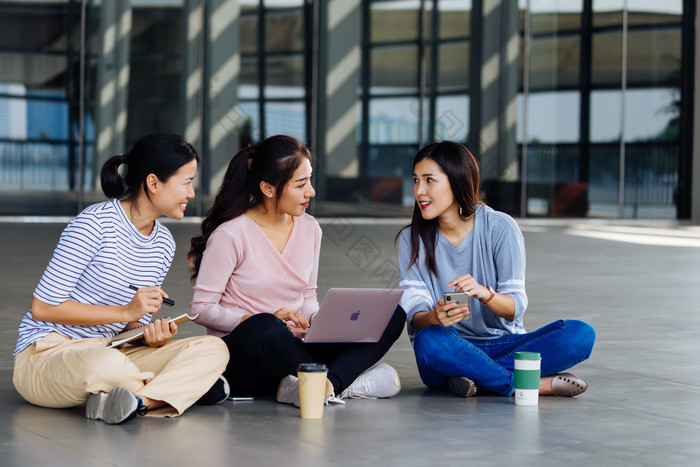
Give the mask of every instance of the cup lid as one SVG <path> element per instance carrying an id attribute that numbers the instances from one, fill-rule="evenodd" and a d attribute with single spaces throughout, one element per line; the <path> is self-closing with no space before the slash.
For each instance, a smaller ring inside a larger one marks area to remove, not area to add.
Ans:
<path id="1" fill-rule="evenodd" d="M 536 352 L 516 352 L 514 356 L 515 359 L 520 360 L 540 360 L 541 358 L 540 353 Z"/>
<path id="2" fill-rule="evenodd" d="M 327 365 L 320 363 L 302 363 L 297 366 L 297 371 L 304 372 L 327 372 L 328 370 Z"/>

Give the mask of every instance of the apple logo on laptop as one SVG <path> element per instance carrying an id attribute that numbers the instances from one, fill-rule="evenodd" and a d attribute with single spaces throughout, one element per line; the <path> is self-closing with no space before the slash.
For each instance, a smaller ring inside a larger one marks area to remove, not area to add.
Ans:
<path id="1" fill-rule="evenodd" d="M 355 321 L 359 319 L 360 312 L 359 310 L 351 314 L 350 320 L 353 321 Z"/>

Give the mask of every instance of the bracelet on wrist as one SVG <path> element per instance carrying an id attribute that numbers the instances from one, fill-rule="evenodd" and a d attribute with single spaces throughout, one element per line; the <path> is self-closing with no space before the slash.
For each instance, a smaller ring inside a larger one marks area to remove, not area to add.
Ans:
<path id="1" fill-rule="evenodd" d="M 490 294 L 490 296 L 486 299 L 480 299 L 480 302 L 484 304 L 488 304 L 493 298 L 495 296 L 495 292 L 491 286 L 486 286 Z"/>

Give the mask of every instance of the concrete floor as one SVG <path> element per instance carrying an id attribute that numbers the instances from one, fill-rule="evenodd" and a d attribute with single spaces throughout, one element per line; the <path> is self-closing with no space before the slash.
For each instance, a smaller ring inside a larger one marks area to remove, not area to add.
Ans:
<path id="1" fill-rule="evenodd" d="M 489 395 L 463 400 L 449 394 L 429 391 L 421 384 L 405 334 L 383 360 L 395 366 L 404 382 L 401 394 L 390 400 L 351 400 L 344 406 L 327 408 L 322 421 L 301 420 L 297 409 L 267 399 L 194 408 L 178 419 L 140 418 L 121 427 L 84 419 L 82 408 L 58 410 L 39 408 L 24 402 L 11 386 L 12 358 L 18 324 L 65 224 L 0 224 L 0 394 L 0 466 L 63 465 L 78 466 L 113 465 L 454 465 L 696 465 L 700 456 L 700 338 L 700 317 L 697 292 L 700 275 L 700 229 L 670 225 L 614 225 L 590 221 L 529 221 L 522 224 L 528 252 L 527 285 L 531 305 L 524 319 L 529 331 L 561 317 L 587 320 L 597 331 L 598 339 L 592 357 L 573 370 L 590 382 L 589 391 L 577 398 L 541 398 L 539 408 L 515 407 L 511 399 Z M 319 296 L 332 286 L 359 287 L 397 286 L 396 257 L 391 244 L 399 226 L 396 222 L 365 224 L 338 218 L 323 220 L 324 235 L 319 282 Z M 191 223 L 170 224 L 180 249 L 164 287 L 184 312 L 191 295 L 184 258 L 190 239 L 199 226 Z M 202 327 L 190 323 L 179 327 L 183 336 L 202 334 Z"/>

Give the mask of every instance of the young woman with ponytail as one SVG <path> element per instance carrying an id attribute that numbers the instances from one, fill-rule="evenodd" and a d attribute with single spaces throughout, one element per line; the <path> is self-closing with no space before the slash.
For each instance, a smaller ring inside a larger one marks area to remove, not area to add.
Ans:
<path id="1" fill-rule="evenodd" d="M 112 424 L 124 422 L 139 414 L 177 416 L 197 401 L 204 404 L 222 401 L 228 394 L 220 376 L 228 360 L 227 350 L 220 340 L 206 336 L 170 341 L 177 334 L 177 326 L 163 319 L 151 322 L 167 295 L 160 287 L 170 267 L 175 251 L 173 236 L 157 219 L 162 215 L 181 220 L 189 200 L 194 197 L 192 185 L 200 158 L 194 148 L 178 135 L 156 134 L 141 138 L 127 154 L 112 157 L 102 166 L 101 177 L 103 191 L 111 200 L 90 206 L 73 219 L 63 232 L 52 257 L 34 293 L 29 312 L 22 319 L 15 351 L 13 383 L 20 394 L 32 404 L 54 408 L 70 407 L 86 404 L 86 417 Z M 142 345 L 109 349 L 112 337 L 121 331 L 146 324 Z M 125 177 L 117 170 L 125 165 Z"/>
<path id="2" fill-rule="evenodd" d="M 189 258 L 195 282 L 191 312 L 198 315 L 195 321 L 207 327 L 209 334 L 222 337 L 229 350 L 231 358 L 224 374 L 230 383 L 232 396 L 270 395 L 277 393 L 278 402 L 299 405 L 295 370 L 299 363 L 326 363 L 329 371 L 326 386 L 327 401 L 345 398 L 376 398 L 394 396 L 400 389 L 399 376 L 391 366 L 381 363 L 373 368 L 403 331 L 405 313 L 398 307 L 379 342 L 371 344 L 304 344 L 293 332 L 307 329 L 319 307 L 316 294 L 321 238 L 321 230 L 316 220 L 305 212 L 315 192 L 311 185 L 311 153 L 299 141 L 288 136 L 272 136 L 237 153 L 230 163 L 213 206 L 202 224 L 202 235 L 193 238 Z"/>

